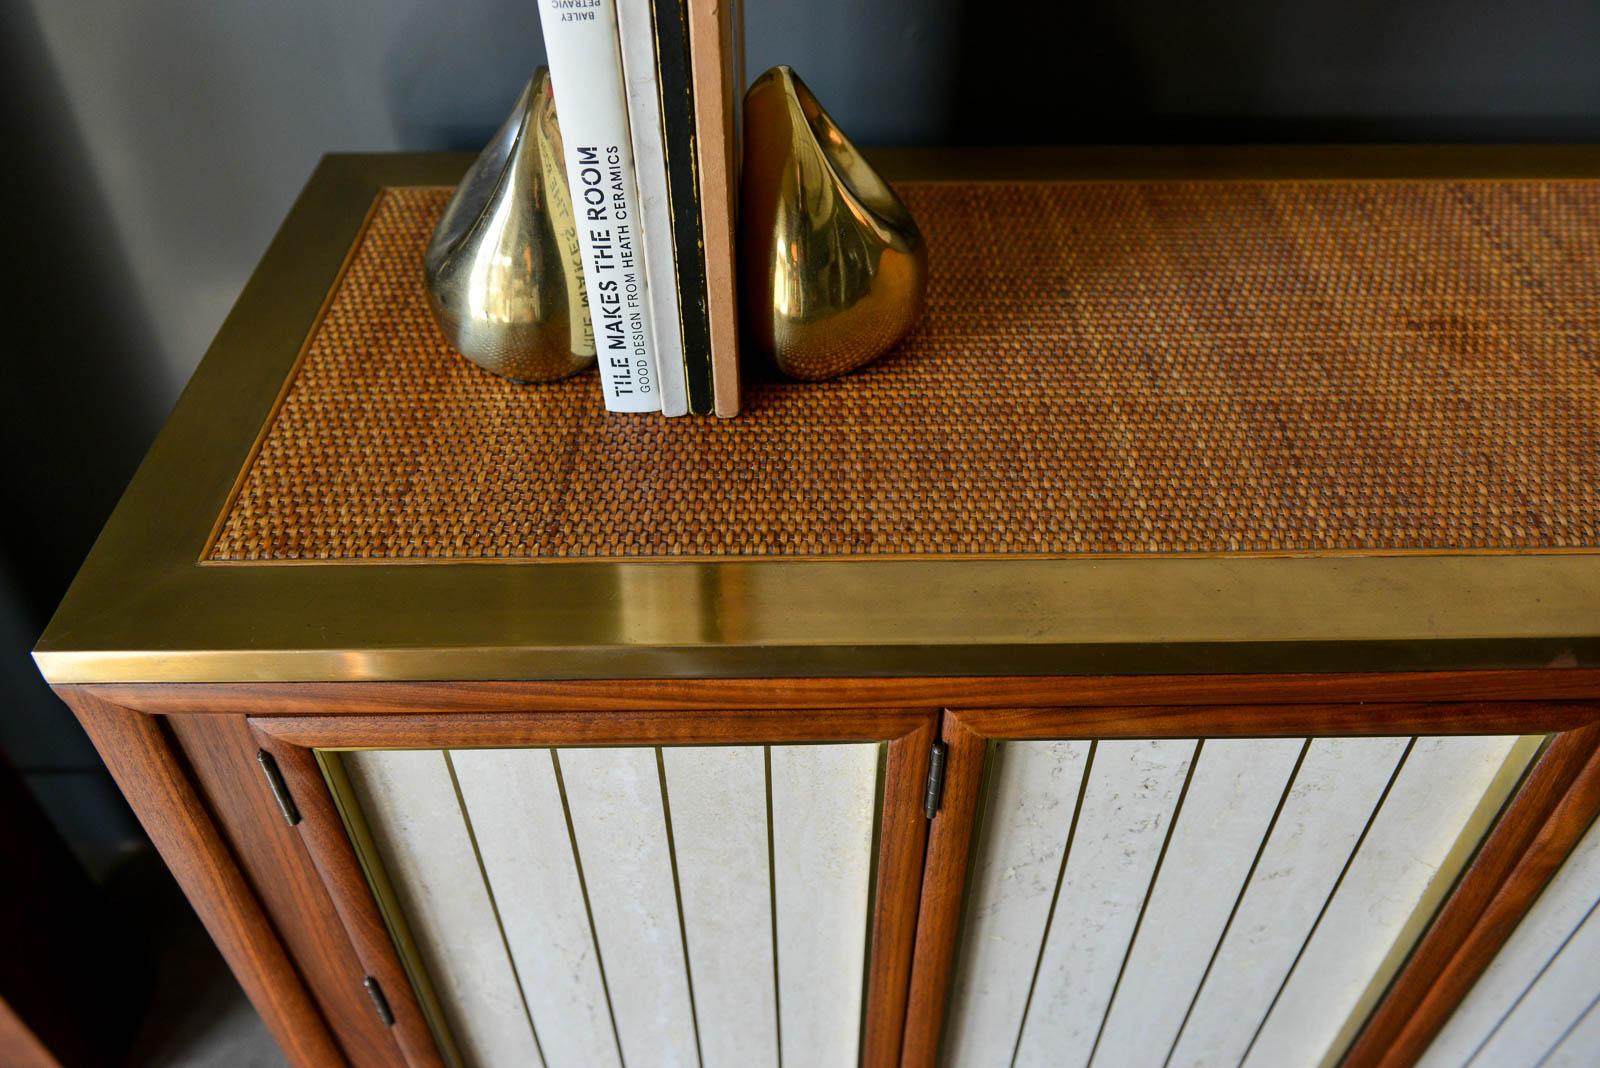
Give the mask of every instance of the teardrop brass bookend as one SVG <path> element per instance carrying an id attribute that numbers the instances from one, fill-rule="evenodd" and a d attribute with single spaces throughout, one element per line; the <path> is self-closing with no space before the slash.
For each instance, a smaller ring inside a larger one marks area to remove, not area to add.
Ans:
<path id="1" fill-rule="evenodd" d="M 916 325 L 926 295 L 927 257 L 921 233 L 904 204 L 858 152 L 791 69 L 781 65 L 764 73 L 751 87 L 744 102 L 742 182 L 740 209 L 740 296 L 744 327 L 752 347 L 769 355 L 781 372 L 798 379 L 825 380 L 858 368 L 893 347 Z"/>
<path id="2" fill-rule="evenodd" d="M 581 264 L 554 103 L 547 70 L 541 66 L 524 89 L 512 113 L 463 178 L 441 216 L 423 259 L 430 304 L 447 341 L 463 356 L 491 372 L 524 383 L 561 379 L 594 364 L 596 352 L 581 272 Z"/>

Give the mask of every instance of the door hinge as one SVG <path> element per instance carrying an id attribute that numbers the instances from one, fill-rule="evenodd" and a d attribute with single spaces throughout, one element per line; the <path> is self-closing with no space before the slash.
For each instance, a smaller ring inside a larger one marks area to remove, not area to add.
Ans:
<path id="1" fill-rule="evenodd" d="M 387 1026 L 394 1026 L 394 1017 L 392 1011 L 380 984 L 377 979 L 371 976 L 365 976 L 363 984 L 381 1021 Z"/>
<path id="2" fill-rule="evenodd" d="M 286 822 L 291 826 L 297 825 L 302 818 L 285 781 L 272 755 L 264 750 L 258 750 L 257 759 L 271 791 Z"/>
<path id="3" fill-rule="evenodd" d="M 947 745 L 941 742 L 934 742 L 931 747 L 930 758 L 924 801 L 924 811 L 926 818 L 932 820 L 941 805 L 947 753 Z"/>

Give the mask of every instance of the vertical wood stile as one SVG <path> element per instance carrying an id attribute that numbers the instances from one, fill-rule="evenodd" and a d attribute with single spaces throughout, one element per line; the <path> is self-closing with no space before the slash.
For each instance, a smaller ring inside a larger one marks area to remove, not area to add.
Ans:
<path id="1" fill-rule="evenodd" d="M 340 1057 L 337 1044 L 222 836 L 165 734 L 151 715 L 108 702 L 77 687 L 57 690 L 70 705 L 145 830 L 281 1048 L 298 1065 L 315 1065 Z"/>
<path id="2" fill-rule="evenodd" d="M 946 712 L 941 719 L 941 736 L 946 748 L 945 780 L 941 804 L 929 826 L 905 1025 L 900 1058 L 901 1065 L 929 1065 L 935 1062 L 944 1032 L 946 1014 L 952 1004 L 961 1004 L 953 995 L 962 912 L 961 905 L 969 876 L 982 792 L 986 791 L 991 773 L 987 742 L 965 725 L 957 715 Z"/>

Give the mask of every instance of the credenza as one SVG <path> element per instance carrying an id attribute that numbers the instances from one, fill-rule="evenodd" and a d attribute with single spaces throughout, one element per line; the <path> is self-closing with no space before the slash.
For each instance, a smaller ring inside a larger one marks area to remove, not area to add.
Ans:
<path id="1" fill-rule="evenodd" d="M 496 380 L 450 352 L 428 315 L 420 256 L 464 155 L 331 156 L 318 166 L 35 650 L 286 1054 L 297 1065 L 1401 1065 L 1593 1064 L 1600 1055 L 1600 830 L 1600 152 L 1589 148 L 1363 147 L 878 153 L 928 239 L 931 283 L 924 321 L 899 349 L 849 378 L 797 385 L 752 366 L 736 420 L 606 416 L 592 374 L 538 387 Z"/>

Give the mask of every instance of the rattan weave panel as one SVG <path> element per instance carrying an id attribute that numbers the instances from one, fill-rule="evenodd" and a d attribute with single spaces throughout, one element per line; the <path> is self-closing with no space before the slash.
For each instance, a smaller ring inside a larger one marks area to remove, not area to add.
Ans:
<path id="1" fill-rule="evenodd" d="M 899 350 L 854 376 L 825 384 L 750 383 L 737 420 L 605 415 L 592 373 L 554 386 L 514 386 L 452 355 L 431 322 L 420 280 L 421 253 L 447 191 L 409 188 L 385 193 L 209 553 L 213 561 L 1255 552 L 1588 548 L 1600 541 L 1600 182 L 1422 182 L 916 183 L 902 188 L 931 248 L 931 289 L 924 323 Z"/>

